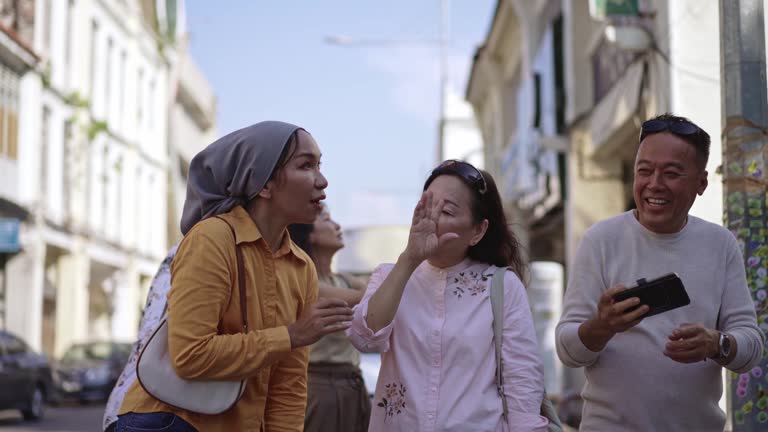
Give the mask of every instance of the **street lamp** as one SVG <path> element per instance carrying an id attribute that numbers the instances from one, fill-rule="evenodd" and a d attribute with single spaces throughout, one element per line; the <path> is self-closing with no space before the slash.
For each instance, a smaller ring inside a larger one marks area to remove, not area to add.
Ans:
<path id="1" fill-rule="evenodd" d="M 439 44 L 439 84 L 440 88 L 439 97 L 439 115 L 438 130 L 437 155 L 437 163 L 441 162 L 444 158 L 443 132 L 446 118 L 447 84 L 447 46 L 449 38 L 449 22 L 450 18 L 449 7 L 449 0 L 440 0 L 440 35 L 439 39 L 387 39 L 365 38 L 356 38 L 346 35 L 329 35 L 324 38 L 325 42 L 331 45 L 342 46 L 395 46 L 400 45 L 435 44 Z"/>

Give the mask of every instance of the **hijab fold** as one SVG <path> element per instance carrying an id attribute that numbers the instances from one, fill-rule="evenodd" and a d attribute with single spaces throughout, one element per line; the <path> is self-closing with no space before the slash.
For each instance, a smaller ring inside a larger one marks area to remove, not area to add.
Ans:
<path id="1" fill-rule="evenodd" d="M 286 145 L 293 134 L 301 128 L 292 124 L 276 121 L 264 121 L 233 132 L 213 142 L 195 156 L 190 163 L 186 197 L 181 220 L 181 231 L 184 236 L 197 223 L 207 218 L 228 212 L 238 205 L 244 205 L 259 194 L 269 179 Z"/>

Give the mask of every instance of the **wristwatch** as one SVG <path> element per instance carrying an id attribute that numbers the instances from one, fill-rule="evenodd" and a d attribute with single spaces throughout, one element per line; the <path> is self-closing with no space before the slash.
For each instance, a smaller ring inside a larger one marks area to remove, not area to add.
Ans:
<path id="1" fill-rule="evenodd" d="M 723 332 L 719 332 L 719 342 L 718 340 L 719 351 L 717 359 L 725 359 L 730 355 L 731 351 L 731 341 L 727 334 Z"/>

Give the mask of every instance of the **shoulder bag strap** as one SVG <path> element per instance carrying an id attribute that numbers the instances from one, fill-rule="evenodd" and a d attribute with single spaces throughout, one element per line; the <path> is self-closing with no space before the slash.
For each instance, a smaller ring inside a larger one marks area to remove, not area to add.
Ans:
<path id="1" fill-rule="evenodd" d="M 506 397 L 503 386 L 503 363 L 501 353 L 503 322 L 504 277 L 507 267 L 503 267 L 496 270 L 493 275 L 491 287 L 491 301 L 493 317 L 493 327 L 497 369 L 496 370 L 496 381 L 497 389 L 503 404 L 503 417 L 506 423 L 508 416 L 508 407 Z M 549 432 L 563 432 L 562 425 L 558 417 L 557 412 L 552 403 L 549 399 L 545 390 L 543 396 L 540 412 L 540 415 L 546 417 L 549 422 L 548 429 Z"/>
<path id="2" fill-rule="evenodd" d="M 346 285 L 346 288 L 353 288 L 352 285 L 352 284 L 349 278 L 346 274 L 342 273 L 336 273 L 335 275 L 339 277 Z"/>
<path id="3" fill-rule="evenodd" d="M 222 217 L 217 216 L 215 217 L 225 222 L 229 227 L 232 232 L 237 258 L 237 277 L 239 289 L 239 300 L 244 334 L 248 332 L 247 305 L 247 301 L 245 285 L 245 276 L 243 258 L 241 248 L 236 242 L 236 236 L 235 231 L 231 224 Z"/>
<path id="4" fill-rule="evenodd" d="M 504 422 L 507 422 L 508 416 L 508 407 L 503 385 L 503 363 L 501 353 L 503 322 L 504 284 L 504 277 L 507 267 L 496 268 L 492 278 L 490 297 L 492 309 L 493 321 L 493 328 L 496 362 L 496 384 L 498 393 L 502 401 L 503 415 Z"/>

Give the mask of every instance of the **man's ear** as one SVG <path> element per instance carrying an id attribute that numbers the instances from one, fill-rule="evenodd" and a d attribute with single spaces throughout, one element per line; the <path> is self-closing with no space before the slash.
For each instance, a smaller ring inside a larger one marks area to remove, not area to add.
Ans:
<path id="1" fill-rule="evenodd" d="M 484 236 L 488 228 L 489 224 L 488 220 L 484 219 L 481 223 L 475 226 L 475 233 L 470 240 L 470 246 L 473 246 L 480 242 Z"/>
<path id="2" fill-rule="evenodd" d="M 270 179 L 265 185 L 258 195 L 261 198 L 266 199 L 270 199 L 272 195 L 272 192 L 274 188 L 274 181 Z"/>
<path id="3" fill-rule="evenodd" d="M 708 171 L 704 170 L 701 176 L 700 183 L 697 189 L 697 193 L 699 196 L 703 195 L 703 194 L 706 189 L 708 185 Z"/>

